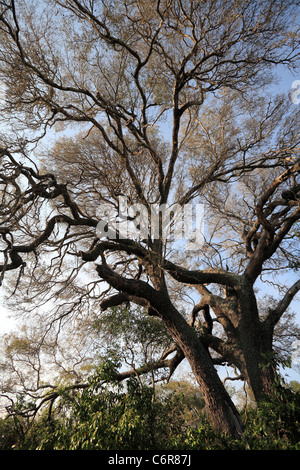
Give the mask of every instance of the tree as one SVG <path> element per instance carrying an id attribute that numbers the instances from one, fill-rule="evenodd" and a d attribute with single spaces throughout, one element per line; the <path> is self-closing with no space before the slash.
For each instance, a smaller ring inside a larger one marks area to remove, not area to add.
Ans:
<path id="1" fill-rule="evenodd" d="M 29 322 L 16 332 L 5 335 L 1 338 L 2 347 L 0 359 L 1 381 L 0 388 L 4 411 L 13 416 L 19 409 L 20 396 L 23 399 L 22 414 L 34 419 L 44 406 L 59 399 L 62 388 L 73 393 L 77 388 L 80 390 L 89 388 L 89 379 L 105 361 L 112 361 L 113 358 L 124 366 L 114 378 L 118 382 L 126 381 L 131 378 L 136 378 L 143 388 L 144 384 L 151 384 L 154 390 L 156 383 L 170 379 L 178 364 L 178 356 L 168 357 L 177 351 L 171 338 L 167 333 L 162 323 L 155 317 L 148 317 L 147 313 L 139 309 L 135 310 L 120 308 L 116 308 L 96 315 L 86 316 L 81 320 L 77 317 L 75 323 L 68 322 L 61 333 L 55 331 L 45 334 L 40 321 L 35 320 L 36 326 L 31 326 Z M 53 412 L 50 404 L 49 418 Z"/>
<path id="2" fill-rule="evenodd" d="M 173 340 L 177 365 L 185 356 L 201 389 L 214 429 L 238 436 L 243 431 L 240 417 L 217 373 L 215 365 L 226 363 L 237 367 L 259 401 L 264 394 L 271 394 L 276 375 L 273 359 L 273 330 L 300 289 L 299 279 L 286 287 L 276 305 L 261 318 L 255 288 L 259 278 L 267 275 L 271 278 L 289 268 L 298 268 L 299 200 L 299 110 L 285 97 L 267 95 L 277 66 L 297 67 L 299 63 L 299 30 L 297 24 L 297 2 L 289 0 L 243 1 L 135 1 L 131 2 L 59 0 L 38 2 L 1 1 L 1 24 L 0 79 L 5 89 L 5 99 L 2 105 L 3 124 L 10 125 L 1 139 L 1 198 L 3 253 L 0 277 L 15 281 L 13 292 L 25 302 L 28 314 L 37 304 L 50 312 L 44 316 L 51 326 L 95 308 L 104 310 L 127 303 L 138 304 L 160 320 Z M 204 244 L 176 248 L 165 236 L 165 213 L 157 212 L 156 226 L 150 225 L 153 208 L 171 208 L 170 225 L 181 209 L 206 201 Z M 109 224 L 109 217 L 124 216 L 119 203 L 125 199 L 131 208 L 129 218 L 136 228 L 124 235 Z M 44 142 L 52 128 L 62 132 L 53 145 Z"/>

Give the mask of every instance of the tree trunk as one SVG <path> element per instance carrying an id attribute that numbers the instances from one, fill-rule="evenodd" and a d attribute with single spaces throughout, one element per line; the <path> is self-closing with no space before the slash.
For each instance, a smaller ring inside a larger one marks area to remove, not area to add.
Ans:
<path id="1" fill-rule="evenodd" d="M 276 372 L 275 367 L 272 363 L 272 349 L 264 349 L 265 353 L 261 350 L 256 349 L 255 351 L 253 344 L 251 348 L 250 340 L 246 347 L 243 343 L 246 368 L 246 373 L 245 373 L 247 381 L 253 392 L 256 402 L 259 402 L 267 396 L 273 395 L 274 391 L 274 385 L 276 381 Z"/>
<path id="2" fill-rule="evenodd" d="M 242 293 L 241 300 L 241 316 L 239 324 L 237 328 L 238 339 L 244 358 L 247 380 L 253 392 L 256 401 L 258 402 L 266 396 L 271 395 L 274 391 L 273 387 L 276 377 L 276 373 L 273 362 L 272 347 L 272 335 L 264 327 L 259 318 L 257 307 L 256 299 L 252 288 L 248 288 Z"/>
<path id="3" fill-rule="evenodd" d="M 274 394 L 275 390 L 274 386 L 276 381 L 276 366 L 273 361 L 272 339 L 266 337 L 261 330 L 258 335 L 260 339 L 260 345 L 259 354 L 258 358 L 257 363 L 253 364 L 252 369 L 254 369 L 254 376 L 250 382 L 256 401 L 258 402 L 263 399 Z"/>
<path id="4" fill-rule="evenodd" d="M 125 278 L 113 271 L 105 263 L 97 266 L 97 271 L 99 276 L 120 292 L 125 292 L 130 295 L 134 295 L 148 302 L 151 307 L 162 320 L 170 334 L 184 353 L 193 371 L 205 401 L 211 423 L 215 431 L 219 433 L 223 432 L 235 438 L 241 435 L 243 428 L 240 416 L 219 377 L 207 349 L 202 344 L 196 332 L 186 321 L 170 300 L 167 289 L 165 287 L 162 279 L 154 276 L 154 284 L 161 290 L 156 290 L 143 281 Z"/>
<path id="5" fill-rule="evenodd" d="M 220 379 L 216 372 L 210 357 L 207 353 L 207 359 L 203 364 L 203 350 L 199 354 L 198 348 L 192 347 L 190 340 L 187 347 L 181 346 L 197 380 L 207 407 L 208 414 L 213 427 L 216 432 L 223 432 L 237 439 L 243 432 L 243 426 L 238 412 Z"/>
<path id="6" fill-rule="evenodd" d="M 171 304 L 166 308 L 160 308 L 162 319 L 168 330 L 182 350 L 189 363 L 203 395 L 206 404 L 209 417 L 213 427 L 216 432 L 223 432 L 237 439 L 243 432 L 243 426 L 238 412 L 236 408 L 219 377 L 209 354 L 200 341 L 198 336 L 194 329 L 190 327 L 177 310 Z"/>

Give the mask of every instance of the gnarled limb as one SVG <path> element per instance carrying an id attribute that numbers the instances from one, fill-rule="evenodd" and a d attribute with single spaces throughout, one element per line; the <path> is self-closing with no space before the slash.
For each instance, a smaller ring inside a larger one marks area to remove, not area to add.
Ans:
<path id="1" fill-rule="evenodd" d="M 283 314 L 284 314 L 291 303 L 297 294 L 300 290 L 300 280 L 297 280 L 287 291 L 282 299 L 280 300 L 275 308 L 269 310 L 269 313 L 267 317 L 264 321 L 264 326 L 268 329 L 273 330 L 275 326 L 278 322 Z"/>

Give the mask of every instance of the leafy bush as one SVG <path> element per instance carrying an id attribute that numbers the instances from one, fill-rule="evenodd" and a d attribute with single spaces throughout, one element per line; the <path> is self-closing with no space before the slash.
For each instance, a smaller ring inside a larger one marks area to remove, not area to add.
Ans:
<path id="1" fill-rule="evenodd" d="M 116 368 L 114 364 L 107 362 L 102 367 L 98 374 L 92 377 L 90 381 L 90 387 L 83 391 L 75 397 L 68 394 L 61 398 L 69 405 L 70 415 L 67 419 L 59 419 L 54 423 L 55 430 L 45 436 L 39 445 L 39 449 L 48 449 L 51 444 L 56 451 L 64 449 L 71 450 L 127 450 L 131 449 L 142 450 L 159 448 L 163 449 L 171 435 L 180 431 L 182 423 L 178 412 L 176 419 L 170 422 L 168 418 L 172 413 L 172 409 L 179 410 L 179 404 L 171 396 L 164 404 L 154 399 L 153 390 L 145 386 L 141 388 L 137 379 L 128 379 L 125 392 L 121 385 L 114 380 Z M 53 444 L 53 435 L 56 439 Z M 109 379 L 109 386 L 106 385 Z"/>
<path id="2" fill-rule="evenodd" d="M 244 410 L 245 432 L 240 443 L 245 449 L 258 450 L 300 450 L 300 392 L 292 392 L 290 389 L 279 388 L 273 396 L 260 403 L 258 407 L 247 412 Z"/>
<path id="3" fill-rule="evenodd" d="M 104 362 L 98 371 L 90 380 L 89 387 L 77 393 L 62 391 L 59 404 L 50 422 L 46 414 L 35 421 L 33 426 L 25 433 L 27 423 L 24 418 L 0 420 L 0 449 L 6 448 L 53 450 L 191 450 L 300 450 L 300 393 L 280 387 L 272 398 L 267 399 L 255 408 L 242 410 L 242 416 L 246 430 L 239 440 L 234 440 L 224 435 L 217 435 L 211 427 L 201 407 L 201 401 L 198 396 L 194 399 L 190 396 L 186 399 L 185 393 L 179 392 L 174 388 L 164 389 L 154 397 L 152 389 L 139 383 L 135 378 L 127 381 L 126 389 L 116 381 L 117 363 L 109 360 Z M 188 411 L 191 404 L 199 406 L 196 413 L 197 419 L 191 422 Z"/>

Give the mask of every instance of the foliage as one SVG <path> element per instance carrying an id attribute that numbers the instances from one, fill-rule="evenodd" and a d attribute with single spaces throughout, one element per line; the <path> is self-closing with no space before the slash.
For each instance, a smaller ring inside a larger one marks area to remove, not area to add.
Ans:
<path id="1" fill-rule="evenodd" d="M 203 403 L 198 390 L 186 381 L 173 383 L 168 386 L 157 387 L 156 391 L 143 384 L 142 386 L 136 378 L 129 378 L 126 389 L 116 381 L 118 365 L 117 361 L 106 360 L 98 370 L 90 379 L 89 387 L 77 394 L 62 391 L 60 403 L 50 420 L 46 413 L 41 416 L 25 431 L 26 421 L 24 417 L 11 417 L 0 420 L 0 449 L 59 450 L 217 450 L 300 450 L 300 395 L 294 388 L 300 385 L 295 383 L 289 388 L 278 388 L 275 394 L 251 409 L 245 408 L 242 413 L 245 430 L 240 439 L 233 439 L 229 436 L 216 433 L 212 428 L 205 414 Z M 189 411 L 196 406 L 198 421 L 191 424 Z"/>
<path id="2" fill-rule="evenodd" d="M 180 413 L 184 422 L 184 426 L 187 430 L 190 427 L 195 427 L 202 423 L 203 419 L 203 412 L 205 405 L 204 399 L 198 387 L 189 381 L 184 379 L 179 381 L 175 380 L 156 388 L 155 392 L 157 400 L 162 402 L 164 404 L 168 404 L 169 400 L 172 398 L 176 399 L 180 404 Z"/>
<path id="3" fill-rule="evenodd" d="M 147 315 L 147 311 L 138 307 L 134 308 L 127 307 L 113 307 L 102 313 L 97 315 L 96 320 L 92 323 L 95 330 L 103 339 L 108 344 L 110 349 L 114 348 L 125 363 L 132 365 L 134 363 L 141 363 L 143 364 L 152 363 L 159 359 L 167 349 L 171 347 L 172 343 L 172 339 L 163 324 L 158 318 Z"/>
<path id="4" fill-rule="evenodd" d="M 55 423 L 55 431 L 45 437 L 39 445 L 39 449 L 48 449 L 52 444 L 54 435 L 56 439 L 53 449 L 86 450 L 94 449 L 101 450 L 117 449 L 121 450 L 136 449 L 140 450 L 157 448 L 166 445 L 170 437 L 180 431 L 181 415 L 178 411 L 179 407 L 178 399 L 171 397 L 162 403 L 153 399 L 153 390 L 145 386 L 141 386 L 136 378 L 130 378 L 126 384 L 126 391 L 115 379 L 117 372 L 115 366 L 112 361 L 108 361 L 103 364 L 101 369 L 90 381 L 90 387 L 75 397 L 67 393 L 63 398 L 70 405 L 70 415 L 68 419 L 57 419 Z M 103 380 L 110 380 L 109 386 L 102 384 Z M 176 413 L 173 412 L 176 407 Z"/>
<path id="5" fill-rule="evenodd" d="M 276 391 L 275 395 L 260 403 L 258 407 L 249 411 L 244 410 L 244 420 L 246 424 L 246 430 L 240 443 L 245 449 L 258 450 L 300 450 L 300 396 L 299 391 L 295 393 L 288 389 L 281 389 Z"/>
<path id="6" fill-rule="evenodd" d="M 22 442 L 22 437 L 18 431 L 18 428 L 16 422 L 13 418 L 8 418 L 4 419 L 0 419 L 0 450 L 5 450 L 12 449 L 18 442 Z"/>

